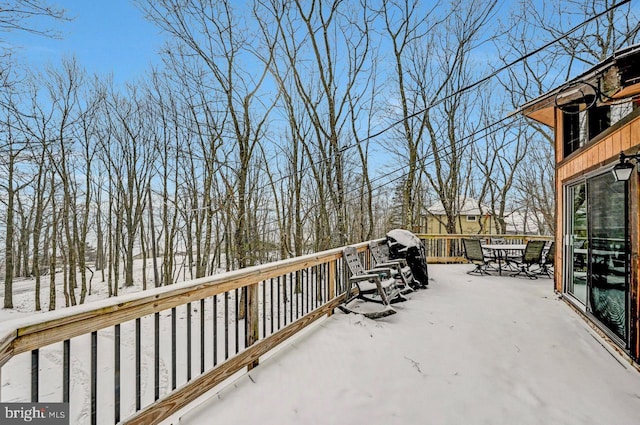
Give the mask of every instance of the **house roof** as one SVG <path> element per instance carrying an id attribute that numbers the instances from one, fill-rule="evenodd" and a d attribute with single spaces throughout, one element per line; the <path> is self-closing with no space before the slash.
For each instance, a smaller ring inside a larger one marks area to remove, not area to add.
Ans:
<path id="1" fill-rule="evenodd" d="M 477 199 L 469 198 L 465 198 L 461 197 L 457 199 L 457 215 L 479 215 L 488 213 L 491 209 L 489 207 L 478 203 Z M 433 215 L 445 215 L 445 209 L 441 201 L 437 201 L 427 208 L 428 212 Z M 480 206 L 483 210 L 481 212 Z"/>
<path id="2" fill-rule="evenodd" d="M 608 103 L 640 94 L 640 67 L 636 66 L 640 58 L 640 43 L 619 50 L 603 61 L 582 74 L 560 86 L 522 105 L 518 111 L 530 118 L 552 127 L 555 126 L 554 108 L 559 105 L 575 105 L 583 108 L 592 101 L 594 95 L 598 95 L 596 100 L 598 104 Z"/>

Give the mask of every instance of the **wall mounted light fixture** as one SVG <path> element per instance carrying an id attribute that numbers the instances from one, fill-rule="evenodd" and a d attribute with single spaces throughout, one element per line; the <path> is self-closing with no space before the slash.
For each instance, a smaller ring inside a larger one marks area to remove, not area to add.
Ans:
<path id="1" fill-rule="evenodd" d="M 640 157 L 640 153 L 629 155 L 624 154 L 624 152 L 620 152 L 619 158 L 619 162 L 613 167 L 612 172 L 614 175 L 616 181 L 628 181 L 635 166 L 628 160 L 633 159 L 637 161 Z"/>

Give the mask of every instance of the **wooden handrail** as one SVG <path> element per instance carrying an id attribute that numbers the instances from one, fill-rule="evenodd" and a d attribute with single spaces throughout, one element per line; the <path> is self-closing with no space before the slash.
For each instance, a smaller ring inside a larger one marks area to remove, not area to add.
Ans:
<path id="1" fill-rule="evenodd" d="M 72 338 L 90 334 L 97 340 L 97 331 L 134 321 L 139 325 L 139 320 L 153 314 L 158 318 L 160 313 L 200 301 L 203 307 L 206 300 L 224 293 L 224 303 L 229 295 L 237 303 L 238 289 L 247 288 L 247 306 L 243 349 L 238 352 L 237 341 L 235 354 L 210 367 L 193 379 L 189 378 L 172 391 L 149 404 L 137 407 L 137 411 L 118 423 L 139 424 L 154 422 L 164 419 L 182 409 L 205 391 L 212 388 L 244 367 L 252 368 L 257 365 L 259 357 L 321 317 L 332 314 L 334 309 L 344 298 L 344 287 L 338 287 L 339 282 L 343 282 L 342 247 L 326 251 L 229 272 L 163 287 L 125 295 L 52 312 L 48 312 L 6 322 L 0 325 L 0 368 L 19 354 L 31 351 L 37 360 L 39 349 L 64 341 L 65 349 Z M 530 239 L 550 239 L 552 237 L 516 235 L 440 235 L 418 234 L 419 238 L 425 241 L 428 249 L 434 249 L 440 252 L 427 252 L 427 258 L 435 261 L 454 262 L 465 260 L 456 256 L 462 239 L 468 237 L 488 238 L 497 236 L 523 241 Z M 258 290 L 266 291 L 270 280 L 272 297 L 274 278 L 277 282 L 277 287 L 286 292 L 284 316 L 276 315 L 267 316 L 265 295 Z M 291 297 L 297 299 L 290 286 L 295 279 L 296 284 L 305 282 L 305 276 L 313 282 L 305 297 L 315 297 L 311 307 L 302 300 L 302 311 L 299 317 L 300 299 L 294 305 Z M 368 241 L 352 245 L 368 259 Z M 455 257 L 437 257 L 445 244 Z M 260 332 L 259 323 L 271 323 L 271 330 Z M 260 307 L 265 318 L 260 318 Z M 92 410 L 93 418 L 99 413 Z M 284 326 L 280 322 L 280 317 L 284 318 Z M 277 317 L 277 328 L 273 327 Z M 98 358 L 94 351 L 93 358 Z M 293 318 L 294 306 L 296 314 Z"/>

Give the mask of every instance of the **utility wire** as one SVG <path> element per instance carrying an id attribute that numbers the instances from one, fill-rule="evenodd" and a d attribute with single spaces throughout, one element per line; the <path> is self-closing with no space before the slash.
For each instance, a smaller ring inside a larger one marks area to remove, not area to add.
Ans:
<path id="1" fill-rule="evenodd" d="M 504 71 L 525 60 L 537 54 L 558 42 L 566 38 L 572 33 L 621 6 L 631 2 L 631 0 L 623 0 L 578 24 L 542 46 L 517 58 L 510 62 L 496 69 L 489 74 L 470 84 L 459 89 L 454 92 L 432 102 L 427 106 L 400 119 L 393 122 L 386 127 L 355 142 L 341 148 L 339 154 L 341 154 L 350 149 L 365 142 L 378 137 L 391 130 L 402 123 L 425 113 L 430 109 L 440 104 L 453 97 L 470 90 L 488 81 Z M 290 178 L 300 171 L 296 171 L 280 177 L 274 180 L 274 184 Z M 336 153 L 329 158 L 313 162 L 309 165 L 321 164 L 335 158 Z M 265 190 L 266 186 L 261 188 Z"/>
<path id="2" fill-rule="evenodd" d="M 556 38 L 500 67 L 480 79 L 461 88 L 452 93 L 433 101 L 427 106 L 400 119 L 393 122 L 386 127 L 355 142 L 341 148 L 339 154 L 341 154 L 350 149 L 369 140 L 374 139 L 384 134 L 402 123 L 425 113 L 430 109 L 440 104 L 453 97 L 470 90 L 488 81 L 504 71 L 525 60 L 541 52 L 556 43 L 566 38 L 579 29 L 605 15 L 615 9 L 630 2 L 632 0 L 622 0 L 597 14 L 587 19 L 561 34 Z M 471 138 L 471 141 L 464 145 L 460 146 L 460 148 L 466 147 L 475 142 L 474 136 L 496 125 L 501 123 L 514 116 L 512 113 L 462 138 L 460 142 L 465 140 Z M 259 189 L 265 189 L 272 185 L 288 179 L 302 171 L 296 171 L 275 179 L 271 182 L 260 187 Z M 407 168 L 404 166 L 381 175 L 371 180 L 374 182 L 393 175 L 397 172 Z M 377 190 L 407 176 L 407 172 L 399 176 L 394 178 L 373 188 Z M 424 161 L 429 157 L 429 153 L 416 160 L 424 166 L 430 164 Z M 329 161 L 332 157 L 310 163 L 309 166 Z M 446 154 L 444 146 L 440 152 Z M 208 209 L 208 206 L 204 206 L 199 209 Z M 493 131 L 498 131 L 506 126 L 499 128 Z"/>

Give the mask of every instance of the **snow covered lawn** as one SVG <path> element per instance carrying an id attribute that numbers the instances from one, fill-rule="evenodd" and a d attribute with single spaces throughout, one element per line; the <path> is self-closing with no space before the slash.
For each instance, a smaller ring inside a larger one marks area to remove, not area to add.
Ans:
<path id="1" fill-rule="evenodd" d="M 473 277 L 466 274 L 470 265 L 430 265 L 431 282 L 428 289 L 413 294 L 408 302 L 395 305 L 399 314 L 377 321 L 338 312 L 320 323 L 262 362 L 260 366 L 223 389 L 214 390 L 207 401 L 183 416 L 179 423 L 184 425 L 235 424 L 285 425 L 290 424 L 363 424 L 540 425 L 605 424 L 628 425 L 640 423 L 640 373 L 614 352 L 583 320 L 555 295 L 550 279 L 533 280 L 495 276 Z"/>

